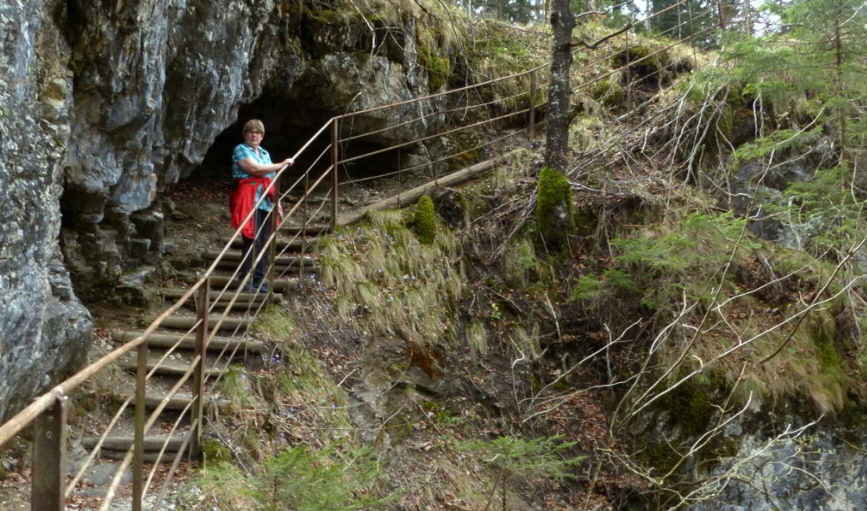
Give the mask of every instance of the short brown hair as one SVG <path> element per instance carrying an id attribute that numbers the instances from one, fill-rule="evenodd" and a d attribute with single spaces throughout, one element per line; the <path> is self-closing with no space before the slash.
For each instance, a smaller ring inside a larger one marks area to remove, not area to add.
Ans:
<path id="1" fill-rule="evenodd" d="M 257 119 L 251 119 L 244 124 L 243 130 L 243 134 L 246 134 L 247 132 L 256 131 L 261 132 L 263 135 L 265 131 L 264 129 L 264 125 L 262 121 Z"/>

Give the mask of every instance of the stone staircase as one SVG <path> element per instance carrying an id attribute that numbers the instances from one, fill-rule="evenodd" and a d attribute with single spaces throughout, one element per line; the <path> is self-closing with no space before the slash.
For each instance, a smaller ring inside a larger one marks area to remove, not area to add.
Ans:
<path id="1" fill-rule="evenodd" d="M 256 312 L 264 302 L 279 303 L 285 294 L 298 289 L 300 280 L 317 271 L 316 260 L 307 254 L 317 235 L 330 232 L 330 225 L 317 224 L 304 229 L 296 226 L 282 227 L 277 240 L 277 258 L 273 293 L 238 293 L 226 317 L 222 317 L 243 279 L 232 277 L 242 258 L 241 239 L 235 239 L 210 278 L 208 329 L 209 336 L 218 330 L 207 346 L 204 375 L 206 383 L 227 373 L 230 360 L 264 352 L 267 348 L 264 343 L 251 339 L 246 332 L 253 323 Z M 145 405 L 149 411 L 162 406 L 171 413 L 162 413 L 144 440 L 145 462 L 155 462 L 162 450 L 161 464 L 172 462 L 189 428 L 189 412 L 170 438 L 160 433 L 170 429 L 178 414 L 188 408 L 192 401 L 193 378 L 189 378 L 175 395 L 169 398 L 168 392 L 188 370 L 195 356 L 196 333 L 193 329 L 197 322 L 196 310 L 197 302 L 195 294 L 182 307 L 164 320 L 160 328 L 149 336 L 147 368 L 149 373 L 156 368 L 147 383 Z M 107 460 L 121 459 L 133 444 L 133 434 L 106 437 L 100 447 L 99 458 Z M 132 397 L 128 410 L 120 420 L 130 423 L 118 428 L 122 431 L 133 431 L 134 391 L 118 389 L 113 398 L 122 404 Z M 111 340 L 119 345 L 129 342 L 143 334 L 143 330 L 132 328 L 111 331 Z M 167 309 L 188 291 L 188 287 L 158 289 Z M 116 364 L 121 369 L 135 374 L 138 367 L 134 351 Z M 205 414 L 210 406 L 224 408 L 231 404 L 226 400 L 209 397 L 204 402 Z M 81 444 L 88 452 L 96 448 L 99 437 L 82 438 Z M 203 254 L 207 267 L 218 257 L 220 250 L 207 250 Z M 186 284 L 191 285 L 199 279 L 198 274 L 181 274 Z M 164 360 L 166 352 L 174 346 L 175 350 Z M 226 237 L 220 240 L 223 246 L 230 240 Z M 149 324 L 155 317 L 142 318 Z"/>

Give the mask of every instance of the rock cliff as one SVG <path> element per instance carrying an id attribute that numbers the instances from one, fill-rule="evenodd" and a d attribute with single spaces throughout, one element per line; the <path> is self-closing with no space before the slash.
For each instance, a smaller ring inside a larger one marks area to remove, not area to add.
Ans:
<path id="1" fill-rule="evenodd" d="M 59 204 L 64 178 L 62 163 L 71 136 L 72 74 L 65 65 L 64 57 L 69 55 L 69 48 L 52 17 L 58 2 L 30 2 L 0 5 L 0 109 L 0 418 L 6 418 L 37 392 L 62 376 L 63 372 L 81 362 L 91 333 L 90 316 L 73 293 L 68 274 L 64 268 L 58 240 L 61 223 Z"/>

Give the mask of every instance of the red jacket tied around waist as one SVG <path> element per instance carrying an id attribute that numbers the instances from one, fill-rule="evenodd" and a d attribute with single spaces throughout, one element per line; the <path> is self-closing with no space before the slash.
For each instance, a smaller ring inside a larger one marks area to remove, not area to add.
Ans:
<path id="1" fill-rule="evenodd" d="M 271 199 L 272 203 L 275 203 L 275 191 L 273 187 L 268 190 L 272 180 L 266 177 L 250 177 L 245 179 L 235 180 L 235 187 L 229 199 L 229 207 L 231 215 L 231 222 L 232 228 L 237 229 L 243 222 L 244 224 L 241 234 L 249 239 L 255 239 L 256 221 L 256 214 L 251 215 L 245 224 L 244 220 L 256 206 L 256 192 L 259 186 L 268 191 L 267 197 Z"/>

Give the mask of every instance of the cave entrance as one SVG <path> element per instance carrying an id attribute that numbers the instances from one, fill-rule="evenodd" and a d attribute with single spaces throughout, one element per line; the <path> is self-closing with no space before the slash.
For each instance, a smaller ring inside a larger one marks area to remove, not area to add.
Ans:
<path id="1" fill-rule="evenodd" d="M 191 174 L 191 178 L 211 179 L 230 182 L 232 150 L 243 141 L 242 127 L 248 120 L 256 118 L 263 121 L 266 133 L 261 146 L 268 150 L 273 161 L 279 161 L 294 154 L 305 143 L 336 113 L 282 97 L 266 96 L 239 107 L 238 120 L 216 137 L 200 165 Z M 340 183 L 383 175 L 398 170 L 400 158 L 406 158 L 407 151 L 391 150 L 341 166 Z M 285 174 L 280 186 L 285 189 L 315 163 L 311 173 L 311 182 L 330 166 L 331 158 L 329 150 L 330 133 L 322 133 L 299 158 L 294 167 Z M 347 143 L 342 143 L 340 148 L 342 157 L 346 158 L 375 151 L 385 147 L 384 141 L 359 138 Z M 320 194 L 330 189 L 330 180 L 326 179 L 316 190 Z M 303 194 L 300 190 L 290 195 L 297 197 Z M 365 185 L 376 181 L 364 180 Z"/>

